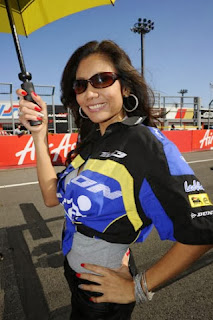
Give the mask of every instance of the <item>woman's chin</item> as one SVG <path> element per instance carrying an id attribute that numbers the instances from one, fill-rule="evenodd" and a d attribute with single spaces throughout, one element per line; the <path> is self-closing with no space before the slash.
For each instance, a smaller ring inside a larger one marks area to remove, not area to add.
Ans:
<path id="1" fill-rule="evenodd" d="M 93 113 L 89 115 L 90 120 L 95 123 L 101 123 L 107 121 L 109 121 L 107 120 L 111 117 L 106 115 L 101 114 L 103 115 L 99 114 L 99 115 L 96 113 L 97 114 Z"/>

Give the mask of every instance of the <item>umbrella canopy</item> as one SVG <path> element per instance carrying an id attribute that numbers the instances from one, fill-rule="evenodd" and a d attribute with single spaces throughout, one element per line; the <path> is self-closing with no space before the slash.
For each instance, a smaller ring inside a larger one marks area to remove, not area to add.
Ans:
<path id="1" fill-rule="evenodd" d="M 16 28 L 17 34 L 27 36 L 34 31 L 52 22 L 69 15 L 74 13 L 94 7 L 104 5 L 114 4 L 116 0 L 8 0 L 12 12 L 13 18 Z M 5 0 L 0 0 L 0 32 L 11 33 L 11 29 L 8 21 L 8 17 L 7 12 L 5 6 Z"/>
<path id="2" fill-rule="evenodd" d="M 31 83 L 32 76 L 26 69 L 18 36 L 19 35 L 23 35 L 27 36 L 34 31 L 54 21 L 74 13 L 90 8 L 98 6 L 110 4 L 114 5 L 115 0 L 0 0 L 0 32 L 8 33 L 12 33 L 17 55 L 19 61 L 21 72 L 19 74 L 19 78 L 22 82 L 21 87 L 28 93 L 25 99 L 29 101 L 33 101 L 32 99 L 31 92 L 35 90 L 32 81 Z M 42 122 L 40 121 L 30 121 L 31 125 L 38 125 Z"/>

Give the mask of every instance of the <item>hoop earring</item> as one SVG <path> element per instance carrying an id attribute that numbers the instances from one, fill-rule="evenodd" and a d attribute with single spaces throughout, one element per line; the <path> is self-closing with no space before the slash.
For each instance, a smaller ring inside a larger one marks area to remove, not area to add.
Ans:
<path id="1" fill-rule="evenodd" d="M 88 117 L 84 115 L 83 116 L 82 109 L 83 108 L 79 107 L 79 113 L 82 118 L 87 119 L 88 119 Z"/>
<path id="2" fill-rule="evenodd" d="M 135 107 L 134 105 L 133 109 L 127 109 L 125 105 L 123 105 L 124 110 L 127 112 L 132 112 L 136 110 L 138 106 L 139 102 L 137 96 L 133 94 L 131 94 L 127 97 L 125 97 L 126 99 L 130 97 L 131 95 L 135 100 Z"/>

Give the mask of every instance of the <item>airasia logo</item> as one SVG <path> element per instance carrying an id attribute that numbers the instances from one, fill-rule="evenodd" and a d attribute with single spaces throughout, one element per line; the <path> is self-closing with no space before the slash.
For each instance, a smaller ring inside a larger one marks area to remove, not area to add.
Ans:
<path id="1" fill-rule="evenodd" d="M 200 143 L 200 149 L 202 149 L 204 147 L 211 145 L 213 142 L 213 133 L 212 131 L 208 129 L 205 133 L 204 138 L 199 141 Z"/>
<path id="2" fill-rule="evenodd" d="M 64 158 L 66 158 L 69 151 L 75 149 L 76 143 L 77 142 L 71 143 L 70 144 L 70 140 L 71 134 L 65 134 L 62 139 L 57 148 L 51 149 L 55 146 L 53 145 L 55 144 L 51 143 L 49 145 L 50 154 L 52 155 L 54 154 L 53 160 L 51 161 L 56 162 L 62 150 Z M 30 158 L 33 162 L 35 159 L 35 148 L 34 144 L 33 139 L 34 138 L 30 137 L 23 150 L 19 151 L 14 155 L 17 157 L 19 157 L 18 165 L 22 165 L 24 163 L 25 159 L 28 154 L 30 155 Z"/>

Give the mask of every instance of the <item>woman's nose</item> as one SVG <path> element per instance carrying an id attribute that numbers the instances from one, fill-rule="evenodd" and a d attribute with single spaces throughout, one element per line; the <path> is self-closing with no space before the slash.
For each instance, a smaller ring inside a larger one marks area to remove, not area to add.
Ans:
<path id="1" fill-rule="evenodd" d="M 94 88 L 88 81 L 88 85 L 87 88 L 85 92 L 86 96 L 89 98 L 97 97 L 99 95 L 97 90 L 99 89 Z"/>

